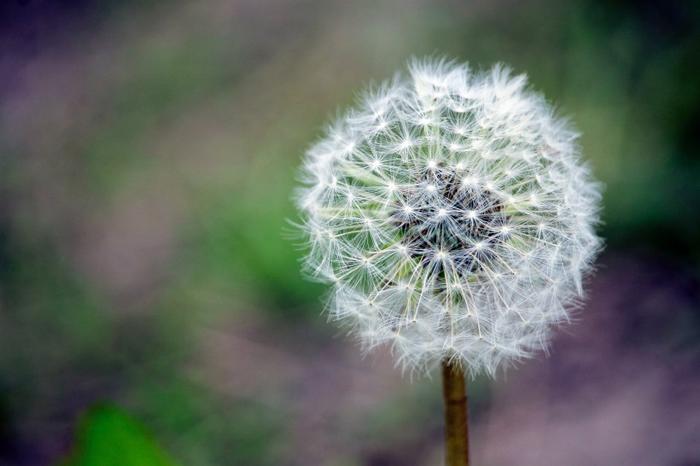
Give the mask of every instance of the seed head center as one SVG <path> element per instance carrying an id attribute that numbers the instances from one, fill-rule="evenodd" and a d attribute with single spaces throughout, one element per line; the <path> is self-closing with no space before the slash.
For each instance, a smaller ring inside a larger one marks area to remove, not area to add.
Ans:
<path id="1" fill-rule="evenodd" d="M 464 167 L 458 170 L 430 160 L 429 168 L 415 184 L 408 183 L 397 190 L 397 203 L 392 215 L 392 222 L 398 227 L 401 237 L 401 244 L 412 257 L 420 259 L 421 264 L 428 266 L 437 257 L 443 262 L 449 259 L 460 272 L 471 272 L 477 269 L 479 261 L 477 255 L 487 254 L 496 244 L 504 241 L 504 232 L 508 232 L 507 219 L 501 200 L 488 186 L 471 181 L 478 179 L 474 174 L 465 173 Z M 470 183 L 464 183 L 465 176 L 469 179 Z"/>

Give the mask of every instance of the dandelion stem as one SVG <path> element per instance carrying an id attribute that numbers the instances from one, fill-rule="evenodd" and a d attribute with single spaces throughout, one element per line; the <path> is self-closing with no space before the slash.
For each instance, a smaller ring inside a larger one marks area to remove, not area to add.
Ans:
<path id="1" fill-rule="evenodd" d="M 443 360 L 442 365 L 443 393 L 445 408 L 445 426 L 446 466 L 469 466 L 468 418 L 468 409 L 465 376 L 463 369 L 457 364 L 451 363 L 447 360 Z"/>

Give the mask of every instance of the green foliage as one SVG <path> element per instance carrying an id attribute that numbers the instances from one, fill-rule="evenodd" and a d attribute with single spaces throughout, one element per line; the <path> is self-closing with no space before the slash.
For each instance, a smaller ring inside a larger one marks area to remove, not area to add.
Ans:
<path id="1" fill-rule="evenodd" d="M 211 279 L 211 274 L 227 280 L 251 291 L 272 309 L 299 310 L 317 315 L 319 310 L 307 305 L 318 301 L 320 289 L 304 280 L 300 271 L 299 254 L 292 240 L 284 241 L 285 230 L 291 231 L 293 227 L 286 223 L 286 218 L 292 218 L 292 210 L 273 203 L 261 202 L 259 206 L 226 203 L 215 203 L 206 219 L 205 227 L 198 234 L 196 252 L 201 265 L 200 270 Z"/>
<path id="2" fill-rule="evenodd" d="M 81 422 L 75 450 L 68 458 L 58 465 L 62 466 L 173 466 L 177 464 L 161 449 L 141 424 L 119 408 L 111 406 L 101 406 L 90 409 Z"/>

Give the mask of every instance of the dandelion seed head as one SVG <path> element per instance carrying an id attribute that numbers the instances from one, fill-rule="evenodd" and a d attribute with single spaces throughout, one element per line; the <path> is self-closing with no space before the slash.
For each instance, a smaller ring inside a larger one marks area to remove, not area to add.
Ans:
<path id="1" fill-rule="evenodd" d="M 333 286 L 329 315 L 349 326 L 368 350 L 387 343 L 392 346 L 398 363 L 408 370 L 426 371 L 448 357 L 473 373 L 493 374 L 499 366 L 531 356 L 546 345 L 553 327 L 564 320 L 580 300 L 583 282 L 602 243 L 594 231 L 599 219 L 600 189 L 578 151 L 575 132 L 556 115 L 540 95 L 526 88 L 526 78 L 498 65 L 485 72 L 473 72 L 465 65 L 443 60 L 412 61 L 406 77 L 398 77 L 367 94 L 354 110 L 337 120 L 330 131 L 306 153 L 298 199 L 308 244 L 305 267 L 309 274 Z"/>

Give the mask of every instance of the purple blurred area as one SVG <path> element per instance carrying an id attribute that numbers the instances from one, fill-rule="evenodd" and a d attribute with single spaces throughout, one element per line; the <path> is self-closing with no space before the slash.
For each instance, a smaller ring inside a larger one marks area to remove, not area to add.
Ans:
<path id="1" fill-rule="evenodd" d="M 578 322 L 562 330 L 553 345 L 549 357 L 529 363 L 495 388 L 488 412 L 479 424 L 475 443 L 484 445 L 482 464 L 571 464 L 698 465 L 700 421 L 700 374 L 700 355 L 697 350 L 697 313 L 699 287 L 697 280 L 652 260 L 635 259 L 609 254 L 603 258 L 600 271 L 591 285 L 591 299 Z"/>
<path id="2" fill-rule="evenodd" d="M 694 208 L 700 201 L 698 50 L 700 10 L 690 2 L 527 2 L 329 1 L 94 2 L 11 0 L 0 3 L 0 465 L 82 464 L 80 426 L 89 422 L 90 408 L 103 402 L 123 410 L 148 432 L 147 444 L 166 453 L 171 465 L 429 465 L 442 463 L 442 409 L 438 379 L 404 377 L 386 350 L 363 357 L 354 342 L 324 320 L 322 287 L 305 282 L 298 270 L 299 250 L 287 238 L 295 213 L 290 198 L 300 157 L 334 111 L 350 103 L 364 83 L 386 79 L 412 55 L 447 54 L 483 67 L 502 60 L 523 72 L 581 129 L 583 151 L 606 188 L 602 235 L 608 244 L 588 285 L 586 305 L 558 332 L 549 352 L 501 373 L 494 381 L 480 378 L 470 383 L 473 464 L 496 466 L 700 466 L 700 226 Z M 118 427 L 104 439 L 108 446 L 124 438 Z"/>

